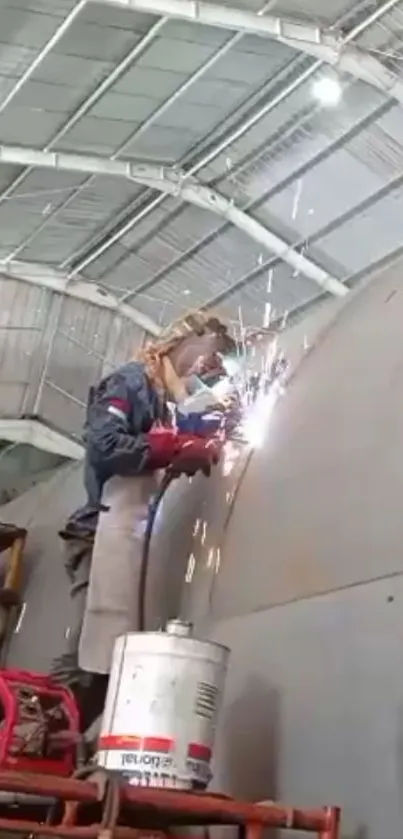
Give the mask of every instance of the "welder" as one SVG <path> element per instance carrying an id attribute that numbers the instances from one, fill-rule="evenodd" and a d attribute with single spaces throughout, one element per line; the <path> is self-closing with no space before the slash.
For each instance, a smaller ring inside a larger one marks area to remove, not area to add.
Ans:
<path id="1" fill-rule="evenodd" d="M 101 711 L 114 639 L 123 632 L 136 629 L 133 613 L 134 570 L 140 546 L 136 536 L 136 525 L 158 484 L 156 474 L 169 466 L 176 476 L 184 474 L 190 477 L 201 471 L 207 476 L 219 457 L 219 449 L 212 436 L 221 419 L 203 415 L 217 400 L 210 390 L 204 388 L 205 399 L 189 401 L 189 395 L 198 390 L 200 377 L 207 372 L 221 374 L 220 355 L 232 351 L 235 345 L 225 326 L 215 317 L 192 315 L 177 324 L 158 340 L 145 346 L 134 359 L 104 379 L 90 391 L 85 430 L 85 481 L 87 504 L 72 514 L 61 536 L 67 541 L 69 574 L 76 599 L 76 613 L 69 640 L 69 655 L 56 663 L 52 673 L 65 680 L 65 676 L 75 670 L 79 680 L 80 703 L 83 713 L 83 729 Z M 87 686 L 77 666 L 77 646 L 79 646 L 80 670 L 92 675 Z M 169 410 L 168 400 L 176 404 L 175 423 Z"/>

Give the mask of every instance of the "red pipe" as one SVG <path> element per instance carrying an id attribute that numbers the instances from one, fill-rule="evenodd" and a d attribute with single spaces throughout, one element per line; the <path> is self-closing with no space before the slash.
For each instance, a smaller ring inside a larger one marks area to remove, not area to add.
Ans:
<path id="1" fill-rule="evenodd" d="M 316 832 L 324 839 L 337 839 L 339 814 L 337 808 L 327 808 L 311 810 L 294 809 L 278 803 L 263 805 L 255 805 L 210 795 L 145 788 L 124 785 L 121 789 L 121 802 L 134 808 L 161 812 L 172 820 L 175 814 L 188 817 L 189 821 L 194 824 L 207 821 L 217 824 L 248 824 L 253 823 L 268 826 Z M 88 781 L 34 774 L 0 771 L 0 790 L 45 796 L 70 801 L 77 801 L 81 803 L 97 803 L 97 787 Z M 80 834 L 70 833 L 78 838 Z"/>

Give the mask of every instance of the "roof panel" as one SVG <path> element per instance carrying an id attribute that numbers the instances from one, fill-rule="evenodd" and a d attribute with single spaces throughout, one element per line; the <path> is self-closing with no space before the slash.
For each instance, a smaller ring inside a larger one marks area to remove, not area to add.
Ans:
<path id="1" fill-rule="evenodd" d="M 113 282 L 116 267 L 123 261 L 127 259 L 129 255 L 121 240 L 109 248 L 105 253 L 102 259 L 95 260 L 85 271 L 85 277 L 92 280 L 102 280 L 105 276 L 107 285 Z M 136 267 L 133 273 L 133 286 L 142 281 L 147 274 L 148 266 L 143 260 L 138 259 L 136 255 L 132 254 Z M 138 270 L 140 279 L 136 278 Z"/>
<path id="2" fill-rule="evenodd" d="M 99 154 L 105 156 L 109 156 L 113 154 L 119 146 L 123 144 L 140 123 L 118 120 L 104 119 L 88 116 L 80 120 L 58 143 L 58 148 L 68 151 Z"/>
<path id="3" fill-rule="evenodd" d="M 21 170 L 21 168 L 12 165 L 0 164 L 0 198 L 2 193 L 14 179 Z"/>
<path id="4" fill-rule="evenodd" d="M 73 204 L 64 205 L 64 201 L 74 188 L 85 180 L 72 177 L 66 179 L 66 186 L 57 201 L 53 195 L 48 194 L 49 204 L 45 205 L 46 217 L 38 212 L 37 225 L 38 233 L 19 256 L 26 261 L 38 262 L 43 261 L 57 264 L 63 262 L 74 251 L 78 249 L 93 235 L 98 232 L 123 204 L 132 201 L 139 192 L 140 187 L 129 181 L 122 183 L 110 178 L 94 179 L 89 186 L 80 192 Z M 42 228 L 44 219 L 47 224 Z"/>
<path id="5" fill-rule="evenodd" d="M 130 144 L 125 152 L 125 157 L 129 158 L 131 157 L 160 162 L 175 163 L 181 158 L 195 145 L 201 134 L 195 133 L 190 123 L 188 123 L 188 128 L 173 128 L 165 126 L 152 126 Z"/>
<path id="6" fill-rule="evenodd" d="M 62 113 L 48 112 L 38 108 L 32 108 L 28 109 L 11 105 L 7 110 L 0 113 L 0 136 L 3 143 L 30 145 L 39 148 L 43 148 L 50 140 L 66 119 Z"/>
<path id="7" fill-rule="evenodd" d="M 59 84 L 51 82 L 42 82 L 31 80 L 25 83 L 14 99 L 14 106 L 28 111 L 32 110 L 40 112 L 54 112 L 60 114 L 64 114 L 66 119 L 70 112 L 79 106 L 83 98 L 83 89 L 65 84 Z M 16 81 L 16 79 L 10 79 L 10 88 Z"/>
<path id="8" fill-rule="evenodd" d="M 80 14 L 80 20 L 84 23 L 94 24 L 98 26 L 111 28 L 124 29 L 131 31 L 139 31 L 144 30 L 155 21 L 155 15 L 149 15 L 135 11 L 134 9 L 125 9 L 123 6 L 118 9 L 112 5 L 100 4 L 93 2 L 88 2 Z M 51 4 L 54 0 L 47 0 Z"/>
<path id="9" fill-rule="evenodd" d="M 60 18 L 65 18 L 76 4 L 77 0 L 2 0 L 2 9 L 19 7 L 17 8 L 31 12 L 35 12 L 50 13 Z"/>
<path id="10" fill-rule="evenodd" d="M 90 114 L 93 117 L 138 124 L 148 118 L 159 105 L 159 101 L 151 98 L 146 95 L 127 95 L 120 93 L 113 92 L 108 94 L 101 98 L 95 106 L 91 109 Z M 164 101 L 161 98 L 160 102 Z"/>
<path id="11" fill-rule="evenodd" d="M 301 277 L 293 277 L 288 266 L 278 265 L 274 272 L 272 282 L 272 292 L 267 294 L 267 272 L 255 278 L 251 284 L 231 296 L 220 304 L 219 308 L 223 315 L 239 323 L 239 314 L 243 323 L 251 325 L 259 329 L 265 327 L 267 323 L 267 316 L 266 303 L 270 308 L 270 318 L 273 322 L 284 315 L 285 321 L 289 312 L 306 302 L 313 300 L 320 295 L 320 291 L 316 285 Z"/>
<path id="12" fill-rule="evenodd" d="M 119 16 L 116 16 L 114 25 L 109 27 L 95 23 L 87 23 L 80 19 L 75 20 L 55 49 L 54 53 L 106 61 L 118 61 L 126 51 L 127 52 L 139 42 L 155 19 L 150 16 L 143 16 L 133 15 L 132 29 L 120 28 Z"/>
<path id="13" fill-rule="evenodd" d="M 398 248 L 402 243 L 402 230 L 401 221 L 403 210 L 403 189 L 399 187 L 382 200 L 339 227 L 336 231 L 319 240 L 318 244 L 325 255 L 337 260 L 344 266 L 346 276 L 359 271 L 367 265 L 377 261 Z"/>
<path id="14" fill-rule="evenodd" d="M 252 87 L 261 84 L 268 79 L 296 53 L 285 46 L 271 41 L 264 41 L 265 51 L 254 52 L 250 45 L 250 51 L 243 47 L 243 38 L 240 45 L 229 51 L 216 63 L 212 72 L 214 78 L 237 83 L 242 83 Z M 249 38 L 247 44 L 251 45 L 253 39 Z"/>
<path id="15" fill-rule="evenodd" d="M 180 41 L 180 48 L 177 40 L 171 38 L 159 37 L 140 58 L 137 63 L 139 67 L 155 68 L 161 70 L 165 70 L 183 73 L 189 73 L 193 72 L 205 62 L 215 52 L 215 46 L 184 41 Z"/>
<path id="16" fill-rule="evenodd" d="M 168 98 L 186 79 L 188 75 L 186 72 L 161 71 L 157 68 L 141 67 L 136 65 L 127 71 L 115 85 L 113 89 L 116 93 L 136 96 L 139 95 L 146 95 L 158 102 L 162 99 Z"/>
<path id="17" fill-rule="evenodd" d="M 1 28 L 0 33 L 1 45 L 1 49 L 7 48 L 7 44 L 19 45 L 40 50 L 44 45 L 53 35 L 55 31 L 60 24 L 59 18 L 51 14 L 47 14 L 24 10 L 15 6 L 1 9 Z"/>
<path id="18" fill-rule="evenodd" d="M 253 215 L 265 224 L 273 223 L 273 219 L 288 226 L 295 231 L 292 241 L 310 237 L 319 229 L 346 212 L 380 188 L 385 182 L 375 171 L 359 161 L 347 147 L 338 151 L 294 183 L 274 196 L 255 211 Z"/>
<path id="19" fill-rule="evenodd" d="M 197 134 L 204 133 L 214 126 L 220 118 L 222 112 L 218 104 L 204 105 L 193 105 L 186 101 L 185 95 L 180 101 L 173 103 L 169 109 L 158 121 L 158 125 L 164 128 L 181 130 L 186 129 L 191 125 L 192 133 Z"/>
<path id="20" fill-rule="evenodd" d="M 86 90 L 100 83 L 113 69 L 113 63 L 105 60 L 97 60 L 69 55 L 56 54 L 52 51 L 40 64 L 35 74 L 35 78 L 40 81 L 51 82 L 58 84 L 65 84 L 67 79 L 69 85 L 79 87 L 81 91 Z M 0 72 L 2 72 L 1 67 L 1 60 L 0 63 Z"/>
<path id="21" fill-rule="evenodd" d="M 400 72 L 399 52 L 402 48 L 403 3 L 398 3 L 382 16 L 381 19 L 371 27 L 364 31 L 358 40 L 361 48 L 366 49 L 384 50 L 391 58 L 395 54 L 395 61 L 392 62 L 395 69 Z"/>
<path id="22" fill-rule="evenodd" d="M 385 101 L 385 97 L 373 88 L 357 83 L 348 85 L 339 108 L 330 110 L 322 109 L 312 99 L 312 80 L 300 87 L 264 117 L 227 150 L 220 155 L 201 172 L 202 178 L 210 180 L 227 172 L 229 160 L 231 171 L 229 177 L 233 183 L 240 162 L 250 154 L 252 170 L 256 166 L 257 152 L 260 148 L 266 148 L 266 180 L 277 181 L 277 173 L 282 176 L 300 164 L 319 148 L 340 136 L 360 120 L 371 113 Z M 248 180 L 248 167 L 243 166 L 242 185 Z"/>
<path id="23" fill-rule="evenodd" d="M 351 14 L 357 5 L 363 6 L 363 3 L 352 2 L 352 0 L 332 0 L 331 4 L 322 2 L 324 0 L 281 0 L 281 6 L 277 11 L 286 16 L 293 16 L 298 17 L 303 20 L 313 20 L 329 25 L 333 24 L 346 14 Z M 368 0 L 367 7 L 374 7 L 374 0 Z M 273 14 L 277 10 L 274 7 Z"/>
<path id="24" fill-rule="evenodd" d="M 35 59 L 38 51 L 36 49 L 20 46 L 5 44 L 0 42 L 0 76 L 8 76 L 20 78 Z"/>
<path id="25" fill-rule="evenodd" d="M 245 83 L 236 83 L 214 78 L 213 71 L 206 73 L 201 80 L 194 83 L 189 89 L 188 93 L 181 97 L 182 102 L 187 101 L 192 104 L 209 105 L 212 103 L 225 103 L 227 109 L 234 107 L 237 102 L 243 100 L 248 94 L 250 90 L 249 86 Z"/>
<path id="26" fill-rule="evenodd" d="M 129 254 L 120 262 L 116 262 L 112 270 L 104 272 L 101 278 L 104 285 L 110 288 L 116 289 L 120 289 L 124 292 L 130 291 L 134 289 L 141 283 L 149 277 L 149 266 L 147 262 L 135 254 Z M 117 256 L 115 252 L 115 261 Z"/>
<path id="27" fill-rule="evenodd" d="M 179 41 L 198 44 L 206 44 L 209 48 L 213 47 L 217 48 L 231 38 L 233 34 L 221 28 L 202 25 L 195 25 L 190 22 L 172 19 L 165 23 L 163 31 L 163 37 Z"/>

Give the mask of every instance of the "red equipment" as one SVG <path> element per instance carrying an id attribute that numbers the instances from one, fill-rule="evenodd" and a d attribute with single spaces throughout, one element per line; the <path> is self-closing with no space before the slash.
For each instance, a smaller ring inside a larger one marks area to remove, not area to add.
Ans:
<path id="1" fill-rule="evenodd" d="M 25 671 L 7 669 L 0 672 L 0 770 L 9 769 L 30 772 L 68 776 L 74 771 L 76 750 L 79 737 L 79 715 L 73 695 L 68 688 L 56 684 L 47 676 Z"/>

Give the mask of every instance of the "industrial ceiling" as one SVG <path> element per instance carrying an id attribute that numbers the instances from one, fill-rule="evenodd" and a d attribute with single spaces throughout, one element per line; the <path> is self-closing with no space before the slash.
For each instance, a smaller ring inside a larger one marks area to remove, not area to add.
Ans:
<path id="1" fill-rule="evenodd" d="M 352 2 L 348 0 L 278 0 L 260 7 L 259 0 L 222 0 L 212 3 L 178 0 L 0 0 L 0 271 L 42 283 L 48 276 L 73 294 L 80 279 L 99 285 L 153 332 L 189 308 L 209 305 L 255 329 L 307 309 L 326 294 L 343 295 L 371 267 L 400 254 L 403 246 L 403 77 L 403 2 Z M 337 102 L 317 93 L 328 85 L 339 86 Z"/>

